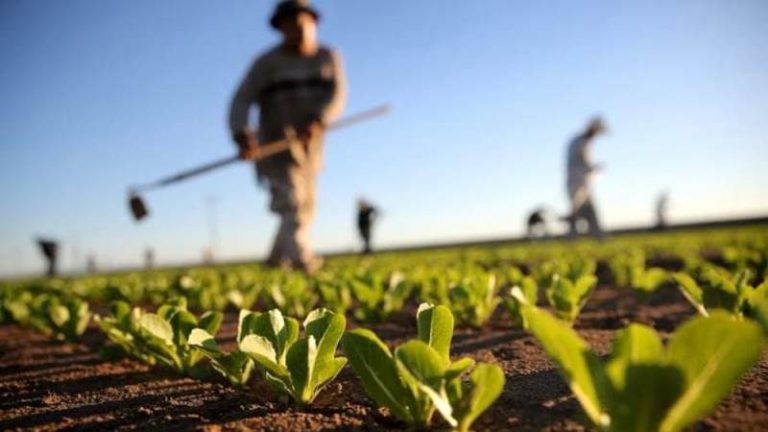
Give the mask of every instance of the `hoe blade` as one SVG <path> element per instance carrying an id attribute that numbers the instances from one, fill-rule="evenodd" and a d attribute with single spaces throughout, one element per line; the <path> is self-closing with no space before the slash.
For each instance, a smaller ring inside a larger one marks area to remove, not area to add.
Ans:
<path id="1" fill-rule="evenodd" d="M 140 221 L 148 215 L 148 211 L 142 199 L 138 195 L 132 194 L 129 200 L 129 205 L 132 215 L 136 221 Z"/>

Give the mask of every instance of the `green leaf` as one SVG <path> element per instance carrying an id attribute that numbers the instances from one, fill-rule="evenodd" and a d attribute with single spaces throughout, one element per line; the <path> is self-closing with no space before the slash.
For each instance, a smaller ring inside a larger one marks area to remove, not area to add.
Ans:
<path id="1" fill-rule="evenodd" d="M 408 423 L 412 423 L 414 418 L 410 408 L 413 404 L 413 398 L 408 389 L 399 377 L 398 371 L 391 353 L 384 343 L 371 331 L 364 329 L 356 329 L 344 335 L 341 342 L 342 346 L 351 366 L 363 385 L 366 394 L 378 404 L 389 408 L 393 415 Z"/>
<path id="2" fill-rule="evenodd" d="M 223 313 L 216 311 L 209 311 L 202 315 L 199 322 L 199 327 L 205 330 L 211 334 L 216 334 L 220 328 L 223 321 Z"/>
<path id="3" fill-rule="evenodd" d="M 463 358 L 450 364 L 445 373 L 445 377 L 446 381 L 450 381 L 461 376 L 464 372 L 474 367 L 475 363 L 474 359 L 468 358 Z"/>
<path id="4" fill-rule="evenodd" d="M 610 411 L 610 431 L 621 432 L 643 432 L 659 430 L 660 424 L 670 407 L 681 394 L 683 386 L 683 376 L 677 368 L 663 363 L 644 363 L 639 359 L 640 363 L 631 363 L 623 371 L 621 388 L 617 390 L 616 395 L 609 401 Z"/>
<path id="5" fill-rule="evenodd" d="M 677 283 L 680 290 L 686 299 L 696 308 L 697 312 L 703 316 L 708 316 L 708 313 L 705 307 L 703 297 L 703 291 L 692 277 L 685 273 L 680 272 L 672 274 L 673 280 Z"/>
<path id="6" fill-rule="evenodd" d="M 451 311 L 445 306 L 435 306 L 427 303 L 423 303 L 418 307 L 417 318 L 418 336 L 420 340 L 426 343 L 438 352 L 443 359 L 449 360 L 451 343 L 454 326 L 454 320 Z"/>
<path id="7" fill-rule="evenodd" d="M 627 366 L 636 363 L 644 363 L 651 364 L 664 362 L 664 353 L 662 343 L 655 331 L 651 328 L 640 324 L 633 324 L 618 332 L 614 340 L 611 357 L 606 366 L 606 371 L 612 382 L 615 389 L 622 390 L 625 386 L 624 380 Z"/>
<path id="8" fill-rule="evenodd" d="M 281 378 L 289 376 L 289 373 L 285 366 L 278 361 L 277 354 L 271 341 L 263 336 L 257 335 L 248 335 L 239 343 L 239 349 L 248 355 L 266 370 L 276 376 Z"/>
<path id="9" fill-rule="evenodd" d="M 70 313 L 66 306 L 59 304 L 55 304 L 50 307 L 48 312 L 51 320 L 57 327 L 63 327 L 70 319 Z"/>
<path id="10" fill-rule="evenodd" d="M 318 351 L 317 357 L 323 360 L 331 358 L 335 355 L 336 350 L 346 328 L 346 320 L 344 316 L 325 309 L 318 309 L 311 312 L 304 321 L 305 333 L 314 337 L 317 342 Z"/>
<path id="11" fill-rule="evenodd" d="M 216 358 L 222 357 L 223 353 L 216 342 L 212 335 L 205 330 L 198 328 L 194 328 L 191 333 L 188 340 L 188 344 L 205 352 L 208 356 Z"/>
<path id="12" fill-rule="evenodd" d="M 444 392 L 443 384 L 447 361 L 435 350 L 425 343 L 419 340 L 411 340 L 399 346 L 394 352 L 394 357 L 398 372 L 404 383 L 409 386 L 416 402 L 416 407 L 413 411 L 415 421 L 427 424 L 435 407 L 439 409 L 449 423 L 456 424 L 451 414 L 452 410 Z"/>
<path id="13" fill-rule="evenodd" d="M 161 340 L 170 345 L 173 344 L 174 333 L 170 323 L 159 316 L 155 314 L 148 313 L 142 315 L 140 321 L 141 327 L 151 335 Z"/>
<path id="14" fill-rule="evenodd" d="M 300 339 L 289 348 L 286 357 L 286 363 L 290 376 L 290 382 L 293 389 L 292 395 L 297 402 L 304 403 L 310 402 L 314 397 L 314 390 L 311 384 L 311 379 L 318 354 L 316 341 L 314 336 L 310 336 Z"/>
<path id="15" fill-rule="evenodd" d="M 595 354 L 591 351 L 589 346 L 576 332 L 563 322 L 558 320 L 547 313 L 531 306 L 525 306 L 522 310 L 523 316 L 529 326 L 530 330 L 546 352 L 555 362 L 579 402 L 592 422 L 599 426 L 606 426 L 607 418 L 603 401 L 610 395 L 610 384 L 601 364 Z"/>
<path id="16" fill-rule="evenodd" d="M 709 318 L 701 317 L 686 322 L 673 334 L 668 347 L 668 358 L 670 363 L 678 367 L 683 372 L 685 383 L 685 391 L 672 408 L 659 429 L 663 432 L 677 431 L 686 427 L 712 410 L 721 399 L 725 397 L 742 376 L 759 360 L 763 343 L 761 330 L 756 324 L 746 321 L 736 321 L 726 313 L 715 311 Z"/>
<path id="17" fill-rule="evenodd" d="M 178 346 L 183 346 L 187 344 L 187 338 L 193 329 L 197 327 L 198 323 L 197 320 L 193 314 L 185 310 L 180 310 L 171 315 L 170 322 L 174 335 L 174 344 Z"/>
<path id="18" fill-rule="evenodd" d="M 469 431 L 472 423 L 486 410 L 490 407 L 493 403 L 502 393 L 505 381 L 504 373 L 499 366 L 490 364 L 481 364 L 470 374 L 470 382 L 469 389 L 455 411 L 458 422 L 457 430 L 462 432 Z"/>

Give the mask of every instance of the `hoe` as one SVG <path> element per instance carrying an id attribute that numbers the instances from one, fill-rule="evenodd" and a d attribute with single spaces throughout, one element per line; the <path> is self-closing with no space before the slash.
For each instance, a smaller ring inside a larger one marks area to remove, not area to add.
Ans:
<path id="1" fill-rule="evenodd" d="M 241 159 L 235 155 L 199 166 L 181 172 L 153 182 L 135 186 L 129 189 L 129 207 L 135 221 L 139 221 L 145 218 L 150 213 L 140 193 L 162 188 L 182 181 L 235 163 Z M 372 118 L 386 114 L 391 108 L 387 105 L 383 105 L 346 117 L 330 125 L 327 130 L 337 130 L 363 122 Z M 285 139 L 261 145 L 260 160 L 288 150 L 295 141 L 295 133 L 288 132 Z"/>

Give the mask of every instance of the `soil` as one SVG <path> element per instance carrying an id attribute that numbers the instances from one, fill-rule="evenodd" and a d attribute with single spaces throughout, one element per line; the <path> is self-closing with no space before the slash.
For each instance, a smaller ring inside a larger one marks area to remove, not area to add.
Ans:
<path id="1" fill-rule="evenodd" d="M 296 431 L 359 430 L 363 431 L 402 430 L 404 426 L 368 401 L 351 370 L 347 368 L 318 398 L 312 407 L 299 408 L 284 404 L 268 387 L 257 379 L 249 390 L 236 390 L 215 376 L 205 380 L 195 380 L 130 360 L 108 361 L 100 359 L 98 352 L 106 341 L 96 328 L 90 328 L 78 344 L 61 342 L 13 325 L 0 326 L 0 430 L 206 430 L 210 431 L 243 430 Z M 502 365 L 507 383 L 500 398 L 475 424 L 475 429 L 482 431 L 522 430 L 568 431 L 585 430 L 581 410 L 562 378 L 531 336 L 520 330 L 512 329 L 505 311 L 501 307 L 489 326 L 482 329 L 457 329 L 451 354 Z M 604 283 L 598 287 L 574 327 L 601 354 L 607 353 L 616 330 L 633 321 L 652 325 L 665 336 L 693 314 L 693 310 L 673 287 L 664 287 L 647 299 L 641 299 L 631 291 L 614 289 Z M 714 412 L 695 426 L 694 430 L 751 431 L 764 430 L 768 424 L 768 356 L 764 358 Z M 416 331 L 410 308 L 383 325 L 367 325 L 392 346 L 414 336 Z M 233 345 L 237 324 L 236 314 L 229 312 L 218 338 L 227 347 Z M 445 426 L 436 414 L 432 423 L 438 428 Z"/>

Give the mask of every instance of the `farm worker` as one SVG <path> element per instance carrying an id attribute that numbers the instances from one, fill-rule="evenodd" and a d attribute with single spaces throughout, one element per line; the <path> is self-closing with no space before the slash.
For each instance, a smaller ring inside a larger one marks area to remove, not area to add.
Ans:
<path id="1" fill-rule="evenodd" d="M 336 51 L 318 44 L 316 30 L 320 15 L 307 1 L 292 0 L 279 2 L 270 20 L 271 26 L 282 34 L 282 41 L 255 59 L 236 92 L 230 107 L 229 122 L 234 141 L 238 144 L 241 160 L 256 160 L 256 171 L 259 184 L 269 188 L 271 196 L 270 210 L 279 216 L 280 224 L 267 264 L 278 267 L 294 267 L 311 273 L 321 266 L 322 260 L 313 254 L 309 240 L 309 230 L 315 214 L 315 200 L 316 178 L 322 166 L 324 133 L 325 127 L 341 114 L 346 98 L 346 85 L 344 71 L 340 56 Z M 296 140 L 290 151 L 259 160 L 260 145 L 291 137 Z M 254 105 L 259 107 L 259 126 L 257 131 L 248 124 L 249 111 Z"/>
<path id="2" fill-rule="evenodd" d="M 591 149 L 594 138 L 605 132 L 606 128 L 602 119 L 598 117 L 591 120 L 586 129 L 571 140 L 567 152 L 567 190 L 571 208 L 571 212 L 568 218 L 569 226 L 569 235 L 573 238 L 577 233 L 577 223 L 582 220 L 586 221 L 590 235 L 599 238 L 604 236 L 592 201 L 591 186 L 591 179 L 596 172 L 602 170 L 602 165 L 592 163 L 591 154 Z"/>
<path id="3" fill-rule="evenodd" d="M 370 246 L 371 238 L 371 232 L 374 219 L 378 216 L 378 210 L 363 198 L 358 200 L 358 215 L 357 220 L 359 232 L 363 243 L 363 253 L 368 255 L 372 251 Z"/>
<path id="4" fill-rule="evenodd" d="M 46 261 L 47 265 L 47 270 L 46 272 L 47 276 L 52 277 L 56 275 L 57 271 L 57 261 L 59 246 L 57 242 L 53 240 L 47 239 L 38 238 L 37 241 L 38 246 Z"/>
<path id="5" fill-rule="evenodd" d="M 667 213 L 668 209 L 669 193 L 665 190 L 658 196 L 655 207 L 656 217 L 656 230 L 660 231 L 666 229 L 667 225 Z"/>

